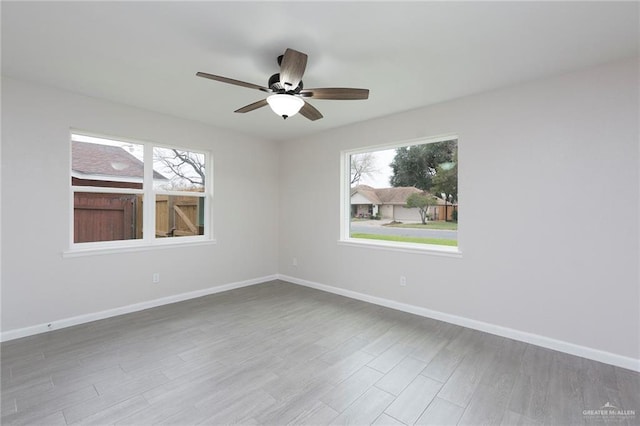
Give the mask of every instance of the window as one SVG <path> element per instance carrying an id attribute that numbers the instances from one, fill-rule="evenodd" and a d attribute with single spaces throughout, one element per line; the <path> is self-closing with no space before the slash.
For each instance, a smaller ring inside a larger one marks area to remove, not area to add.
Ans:
<path id="1" fill-rule="evenodd" d="M 118 140 L 71 133 L 71 177 L 72 207 L 72 248 L 104 248 L 169 243 L 173 241 L 197 241 L 210 239 L 210 210 L 211 194 L 209 158 L 208 153 L 174 147 L 157 146 L 153 144 Z"/>
<path id="2" fill-rule="evenodd" d="M 426 139 L 403 144 L 347 151 L 342 153 L 343 175 L 341 241 L 346 242 L 396 248 L 458 252 L 458 139 L 454 136 L 438 138 Z"/>

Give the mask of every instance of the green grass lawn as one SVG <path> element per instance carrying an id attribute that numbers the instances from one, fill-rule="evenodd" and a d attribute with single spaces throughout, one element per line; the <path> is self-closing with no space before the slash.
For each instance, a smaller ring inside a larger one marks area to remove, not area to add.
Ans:
<path id="1" fill-rule="evenodd" d="M 415 237 L 384 235 L 361 233 L 352 233 L 350 238 L 355 238 L 377 240 L 389 241 L 404 242 L 424 244 L 440 245 L 449 246 L 457 246 L 457 240 L 441 239 L 433 238 Z"/>
<path id="2" fill-rule="evenodd" d="M 426 225 L 420 224 L 407 224 L 403 223 L 395 224 L 388 224 L 382 225 L 389 227 L 405 228 L 426 229 L 451 230 L 457 230 L 458 226 L 457 222 L 433 221 L 429 221 Z"/>

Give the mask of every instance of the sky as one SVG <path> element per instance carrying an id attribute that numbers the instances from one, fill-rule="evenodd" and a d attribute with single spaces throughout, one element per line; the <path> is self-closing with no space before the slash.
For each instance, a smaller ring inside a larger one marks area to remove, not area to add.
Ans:
<path id="1" fill-rule="evenodd" d="M 375 188 L 385 188 L 391 186 L 389 180 L 392 174 L 392 170 L 389 166 L 395 155 L 395 148 L 379 151 L 375 151 L 374 154 L 376 161 L 376 167 L 377 172 L 372 174 L 361 177 L 359 184 L 368 185 Z"/>

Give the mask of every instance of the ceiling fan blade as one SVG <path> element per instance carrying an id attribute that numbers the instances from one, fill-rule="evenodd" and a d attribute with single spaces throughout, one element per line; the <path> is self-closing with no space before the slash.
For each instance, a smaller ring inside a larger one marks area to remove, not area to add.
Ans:
<path id="1" fill-rule="evenodd" d="M 292 90 L 296 89 L 300 82 L 305 71 L 307 60 L 307 55 L 292 49 L 286 49 L 286 50 L 282 59 L 280 73 L 280 82 L 286 91 Z"/>
<path id="2" fill-rule="evenodd" d="M 220 76 L 215 75 L 201 72 L 197 72 L 196 75 L 197 76 L 210 79 L 221 82 L 231 84 L 248 88 L 255 89 L 270 93 L 273 92 L 269 88 L 250 83 L 237 80 Z"/>
<path id="3" fill-rule="evenodd" d="M 266 99 L 264 99 L 245 106 L 233 112 L 240 113 L 246 113 L 265 106 L 268 105 Z"/>
<path id="4" fill-rule="evenodd" d="M 298 94 L 301 96 L 316 99 L 345 100 L 355 100 L 368 99 L 369 93 L 369 89 L 343 88 L 318 88 L 316 89 L 304 89 Z"/>
<path id="5" fill-rule="evenodd" d="M 300 109 L 299 113 L 308 119 L 312 121 L 315 121 L 319 119 L 323 118 L 323 116 L 317 109 L 307 102 L 305 100 L 305 103 L 301 109 Z"/>

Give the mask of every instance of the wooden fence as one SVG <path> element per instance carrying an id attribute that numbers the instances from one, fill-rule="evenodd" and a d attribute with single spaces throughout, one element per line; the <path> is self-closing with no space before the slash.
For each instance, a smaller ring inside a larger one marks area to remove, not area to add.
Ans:
<path id="1" fill-rule="evenodd" d="M 143 195 L 137 195 L 94 193 L 76 193 L 74 199 L 74 242 L 78 243 L 83 242 L 108 241 L 132 239 L 141 239 L 143 231 Z M 204 230 L 201 222 L 203 202 L 201 197 L 157 195 L 156 200 L 156 223 L 155 236 L 161 238 L 166 237 L 202 235 Z"/>
<path id="2" fill-rule="evenodd" d="M 199 215 L 200 201 L 200 197 L 180 196 L 164 196 L 160 195 L 156 197 L 156 237 L 185 236 L 201 235 L 203 230 L 198 221 Z"/>

